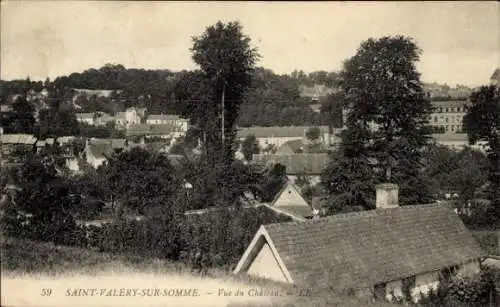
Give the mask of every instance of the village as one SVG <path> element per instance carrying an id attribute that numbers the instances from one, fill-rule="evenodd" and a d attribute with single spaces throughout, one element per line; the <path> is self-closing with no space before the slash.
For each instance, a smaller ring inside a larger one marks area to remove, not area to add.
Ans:
<path id="1" fill-rule="evenodd" d="M 499 306 L 500 294 L 500 69 L 492 63 L 490 76 L 479 87 L 422 82 L 417 64 L 425 55 L 413 38 L 399 35 L 368 38 L 342 64 L 342 69 L 280 74 L 259 65 L 260 53 L 240 22 L 216 22 L 192 38 L 191 57 L 198 69 L 182 70 L 129 68 L 115 62 L 41 81 L 26 79 L 0 80 L 0 206 L 2 271 L 11 274 L 67 273 L 84 268 L 92 272 L 102 272 L 109 263 L 118 271 L 134 267 L 122 274 L 143 274 L 144 266 L 163 277 L 189 276 L 189 283 L 148 286 L 110 286 L 99 287 L 66 285 L 65 296 L 82 298 L 110 292 L 111 296 L 248 297 L 289 306 L 458 306 Z M 247 285 L 233 288 L 221 283 L 211 288 L 206 285 L 222 277 Z M 44 288 L 42 296 L 51 296 L 52 288 Z"/>

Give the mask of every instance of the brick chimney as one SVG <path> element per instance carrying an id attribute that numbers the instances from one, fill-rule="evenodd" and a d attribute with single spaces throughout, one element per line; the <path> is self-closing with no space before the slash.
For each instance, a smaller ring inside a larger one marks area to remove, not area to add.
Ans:
<path id="1" fill-rule="evenodd" d="M 384 209 L 395 208 L 399 206 L 398 201 L 398 194 L 399 190 L 398 185 L 390 183 L 385 183 L 376 185 L 376 209 Z"/>

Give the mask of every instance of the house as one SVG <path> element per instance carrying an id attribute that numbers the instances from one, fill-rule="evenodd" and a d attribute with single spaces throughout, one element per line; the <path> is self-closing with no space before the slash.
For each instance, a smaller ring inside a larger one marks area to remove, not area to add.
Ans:
<path id="1" fill-rule="evenodd" d="M 126 134 L 127 137 L 144 137 L 146 138 L 157 137 L 165 139 L 175 138 L 180 136 L 184 134 L 183 132 L 177 131 L 175 126 L 168 124 L 157 124 L 153 125 L 147 124 L 136 124 L 128 127 Z"/>
<path id="2" fill-rule="evenodd" d="M 291 182 L 287 181 L 283 186 L 281 190 L 279 191 L 270 205 L 274 208 L 282 212 L 290 213 L 301 218 L 313 218 L 313 212 L 312 208 L 309 204 L 300 193 L 300 188 Z"/>
<path id="3" fill-rule="evenodd" d="M 254 135 L 259 143 L 259 146 L 264 149 L 270 146 L 277 148 L 289 141 L 302 140 L 306 140 L 306 132 L 314 126 L 304 126 L 262 127 L 254 126 L 256 127 L 239 128 L 237 132 L 237 138 L 242 142 L 248 135 Z M 317 126 L 320 130 L 320 141 L 326 145 L 329 145 L 331 140 L 330 130 L 328 126 Z"/>
<path id="4" fill-rule="evenodd" d="M 330 156 L 326 153 L 303 153 L 301 154 L 297 154 L 279 155 L 275 154 L 271 155 L 267 154 L 254 154 L 253 156 L 252 163 L 257 166 L 263 167 L 270 164 L 280 164 L 285 166 L 288 179 L 292 182 L 296 182 L 299 176 L 308 180 L 313 185 L 314 185 L 320 182 L 320 176 L 322 172 L 326 167 L 330 161 Z"/>
<path id="5" fill-rule="evenodd" d="M 96 112 L 95 115 L 94 121 L 94 125 L 99 126 L 106 126 L 108 123 L 116 121 L 115 120 L 115 118 L 109 114 L 108 114 L 104 112 Z"/>
<path id="6" fill-rule="evenodd" d="M 101 165 L 115 152 L 121 150 L 126 150 L 142 145 L 131 143 L 124 139 L 102 139 L 90 138 L 92 139 L 87 139 L 84 151 L 85 158 L 86 162 L 92 166 L 97 169 Z"/>
<path id="7" fill-rule="evenodd" d="M 23 156 L 27 154 L 36 152 L 36 146 L 37 138 L 32 135 L 28 134 L 3 134 L 3 128 L 0 134 L 0 144 L 1 160 L 12 162 L 19 162 Z"/>
<path id="8" fill-rule="evenodd" d="M 153 125 L 157 125 L 161 124 L 170 125 L 174 127 L 178 131 L 186 132 L 188 129 L 188 120 L 180 117 L 177 115 L 170 115 L 166 114 L 154 115 L 153 114 L 148 116 L 146 120 L 146 124 Z"/>
<path id="9" fill-rule="evenodd" d="M 94 120 L 95 114 L 93 113 L 75 113 L 75 116 L 78 122 L 83 123 L 90 125 L 94 125 Z"/>
<path id="10" fill-rule="evenodd" d="M 492 75 L 490 79 L 490 83 L 491 85 L 500 86 L 500 68 L 497 68 Z"/>
<path id="11" fill-rule="evenodd" d="M 115 117 L 115 119 L 116 125 L 127 128 L 131 126 L 132 125 L 136 125 L 141 123 L 141 118 L 136 108 L 134 107 L 130 107 L 132 108 L 127 108 L 125 112 L 118 112 Z"/>
<path id="12" fill-rule="evenodd" d="M 420 296 L 439 286 L 439 275 L 454 274 L 471 274 L 479 272 L 479 262 L 486 254 L 452 208 L 441 204 L 398 206 L 398 187 L 393 184 L 382 184 L 377 186 L 376 209 L 367 211 L 342 214 L 299 222 L 293 222 L 262 225 L 255 235 L 233 272 L 237 274 L 244 273 L 277 281 L 305 287 L 317 287 L 318 285 L 335 290 L 352 292 L 357 295 L 366 294 L 390 299 L 396 296 L 402 297 L 407 286 L 413 302 L 420 300 Z"/>
<path id="13" fill-rule="evenodd" d="M 304 149 L 304 141 L 301 139 L 296 140 L 288 141 L 279 147 L 274 154 L 279 155 L 287 155 L 299 153 L 302 153 Z"/>
<path id="14" fill-rule="evenodd" d="M 457 133 L 463 131 L 463 119 L 466 114 L 468 106 L 470 105 L 470 102 L 461 100 L 451 100 L 449 101 L 432 101 L 433 112 L 430 115 L 429 120 L 429 124 L 434 127 L 440 127 L 442 131 L 446 133 L 450 132 Z"/>
<path id="15" fill-rule="evenodd" d="M 432 113 L 428 116 L 429 125 L 441 129 L 446 133 L 450 132 L 459 133 L 463 131 L 463 119 L 466 114 L 468 106 L 470 106 L 470 102 L 463 100 L 459 100 L 438 101 L 432 101 L 431 104 L 433 109 Z M 346 123 L 349 112 L 349 108 L 342 108 L 344 128 Z M 370 129 L 377 130 L 378 128 L 377 124 L 370 122 Z"/>
<path id="16" fill-rule="evenodd" d="M 316 85 L 312 86 L 300 85 L 299 88 L 300 93 L 300 97 L 307 98 L 308 98 L 313 102 L 319 102 L 321 98 L 323 98 L 335 92 L 335 89 L 327 87 L 328 86 L 322 85 Z"/>
<path id="17" fill-rule="evenodd" d="M 453 150 L 459 151 L 467 147 L 484 152 L 487 148 L 487 142 L 481 141 L 469 146 L 468 138 L 467 134 L 461 133 L 445 133 L 443 134 L 433 134 L 432 136 L 431 143 L 445 146 Z"/>

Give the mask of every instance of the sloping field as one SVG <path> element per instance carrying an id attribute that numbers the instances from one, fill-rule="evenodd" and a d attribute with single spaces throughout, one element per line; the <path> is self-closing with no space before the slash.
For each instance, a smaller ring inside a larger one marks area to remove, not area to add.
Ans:
<path id="1" fill-rule="evenodd" d="M 327 293 L 314 291 L 314 289 L 298 289 L 285 285 L 244 277 L 235 277 L 226 272 L 213 270 L 205 278 L 193 273 L 181 264 L 159 260 L 147 260 L 131 257 L 118 256 L 77 248 L 58 246 L 51 244 L 1 237 L 0 241 L 1 259 L 1 306 L 100 306 L 246 306 L 394 306 L 388 303 L 373 304 L 350 297 L 341 297 Z"/>

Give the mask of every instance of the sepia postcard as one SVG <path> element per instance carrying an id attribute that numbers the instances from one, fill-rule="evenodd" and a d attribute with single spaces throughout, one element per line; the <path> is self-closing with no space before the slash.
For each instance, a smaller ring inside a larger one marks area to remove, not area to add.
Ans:
<path id="1" fill-rule="evenodd" d="M 491 1 L 310 1 L 124 1 L 0 0 L 0 193 L 1 307 L 112 306 L 281 306 L 500 306 L 500 82 L 500 2 Z"/>

